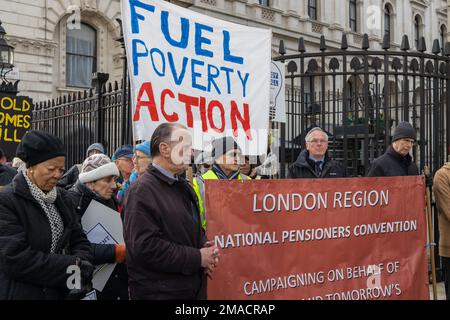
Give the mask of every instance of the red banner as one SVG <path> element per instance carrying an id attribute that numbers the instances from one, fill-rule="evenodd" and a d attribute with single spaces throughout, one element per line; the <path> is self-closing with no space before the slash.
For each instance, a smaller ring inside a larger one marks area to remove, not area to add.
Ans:
<path id="1" fill-rule="evenodd" d="M 208 284 L 208 299 L 300 299 L 333 300 L 398 299 L 429 299 L 426 249 L 425 188 L 422 176 L 409 177 L 332 179 L 319 179 L 232 181 L 207 180 L 205 185 L 207 224 L 207 236 L 221 248 L 221 261 Z"/>

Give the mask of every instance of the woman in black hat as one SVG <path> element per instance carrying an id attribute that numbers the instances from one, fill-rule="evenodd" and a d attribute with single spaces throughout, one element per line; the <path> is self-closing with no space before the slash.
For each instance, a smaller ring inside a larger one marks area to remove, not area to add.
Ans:
<path id="1" fill-rule="evenodd" d="M 0 299 L 62 299 L 68 296 L 77 298 L 82 297 L 90 288 L 93 268 L 91 264 L 90 244 L 86 238 L 66 191 L 55 186 L 64 172 L 65 153 L 63 144 L 59 139 L 46 132 L 38 131 L 30 131 L 23 138 L 17 149 L 17 156 L 26 163 L 26 170 L 17 174 L 10 185 L 0 191 Z"/>

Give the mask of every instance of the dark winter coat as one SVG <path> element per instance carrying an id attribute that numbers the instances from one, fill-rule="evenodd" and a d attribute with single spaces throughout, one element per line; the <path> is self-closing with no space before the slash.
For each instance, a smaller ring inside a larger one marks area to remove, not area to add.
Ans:
<path id="1" fill-rule="evenodd" d="M 90 253 L 90 245 L 82 229 L 66 190 L 58 188 L 58 194 L 55 205 L 64 223 L 64 232 L 54 254 L 50 254 L 51 242 L 51 231 L 49 221 L 45 212 L 39 204 L 32 196 L 22 171 L 13 180 L 11 184 L 0 189 L 0 300 L 9 299 L 31 299 L 35 300 L 58 299 L 63 299 L 68 292 L 66 281 L 71 274 L 66 272 L 68 267 L 75 264 L 77 257 L 92 262 L 92 257 Z"/>
<path id="2" fill-rule="evenodd" d="M 6 165 L 4 165 L 0 164 L 0 186 L 4 186 L 10 184 L 13 179 L 17 173 L 17 171 L 13 168 Z"/>
<path id="3" fill-rule="evenodd" d="M 367 176 L 370 177 L 397 176 L 411 176 L 419 174 L 416 164 L 412 161 L 412 157 L 409 155 L 403 156 L 395 151 L 391 145 L 383 155 L 373 160 L 370 166 Z"/>
<path id="4" fill-rule="evenodd" d="M 77 164 L 75 165 L 74 165 L 67 171 L 65 173 L 58 183 L 58 186 L 67 190 L 68 190 L 74 186 L 76 182 L 77 182 L 81 167 L 81 164 Z"/>
<path id="5" fill-rule="evenodd" d="M 160 172 L 155 166 L 150 165 L 147 171 L 131 185 L 124 203 L 126 214 L 124 224 L 124 235 L 127 248 L 127 261 L 129 276 L 130 299 L 205 299 L 205 280 L 202 267 L 200 250 L 204 245 L 205 237 L 201 227 L 200 218 L 196 194 L 187 181 L 180 177 L 178 181 L 171 179 Z"/>
<path id="6" fill-rule="evenodd" d="M 346 171 L 344 167 L 339 163 L 329 158 L 328 155 L 325 156 L 324 163 L 322 167 L 322 171 L 318 174 L 315 170 L 315 164 L 313 160 L 309 159 L 309 154 L 308 150 L 303 150 L 300 154 L 295 162 L 291 166 L 288 171 L 288 178 L 335 178 L 346 177 Z"/>
<path id="7" fill-rule="evenodd" d="M 128 278 L 126 269 L 126 265 L 122 263 L 123 264 L 117 264 L 111 276 L 107 282 L 102 292 L 97 292 L 97 298 L 100 300 L 128 300 Z M 94 200 L 118 212 L 117 205 L 117 200 L 113 198 L 106 200 L 99 197 L 84 184 L 78 181 L 69 191 L 69 195 L 79 217 L 81 219 L 92 200 Z M 91 243 L 91 252 L 93 256 L 95 266 L 107 263 L 115 263 L 115 245 L 111 244 L 99 244 Z"/>

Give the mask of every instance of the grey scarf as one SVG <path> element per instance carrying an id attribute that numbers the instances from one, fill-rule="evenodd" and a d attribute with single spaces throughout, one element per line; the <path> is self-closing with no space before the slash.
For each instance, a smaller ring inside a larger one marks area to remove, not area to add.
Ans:
<path id="1" fill-rule="evenodd" d="M 55 253 L 56 248 L 59 241 L 64 231 L 64 225 L 61 216 L 58 211 L 54 203 L 57 197 L 57 191 L 55 186 L 49 193 L 45 193 L 30 180 L 28 176 L 28 172 L 27 170 L 23 172 L 23 174 L 28 185 L 31 193 L 34 199 L 37 200 L 40 205 L 44 211 L 48 219 L 50 224 L 52 240 L 51 245 L 51 253 Z"/>

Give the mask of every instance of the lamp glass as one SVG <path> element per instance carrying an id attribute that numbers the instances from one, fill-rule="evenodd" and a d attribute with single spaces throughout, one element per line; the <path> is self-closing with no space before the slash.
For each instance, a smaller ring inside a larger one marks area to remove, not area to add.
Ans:
<path id="1" fill-rule="evenodd" d="M 9 52 L 8 48 L 2 47 L 0 47 L 0 63 L 5 64 L 5 63 L 9 63 Z"/>

